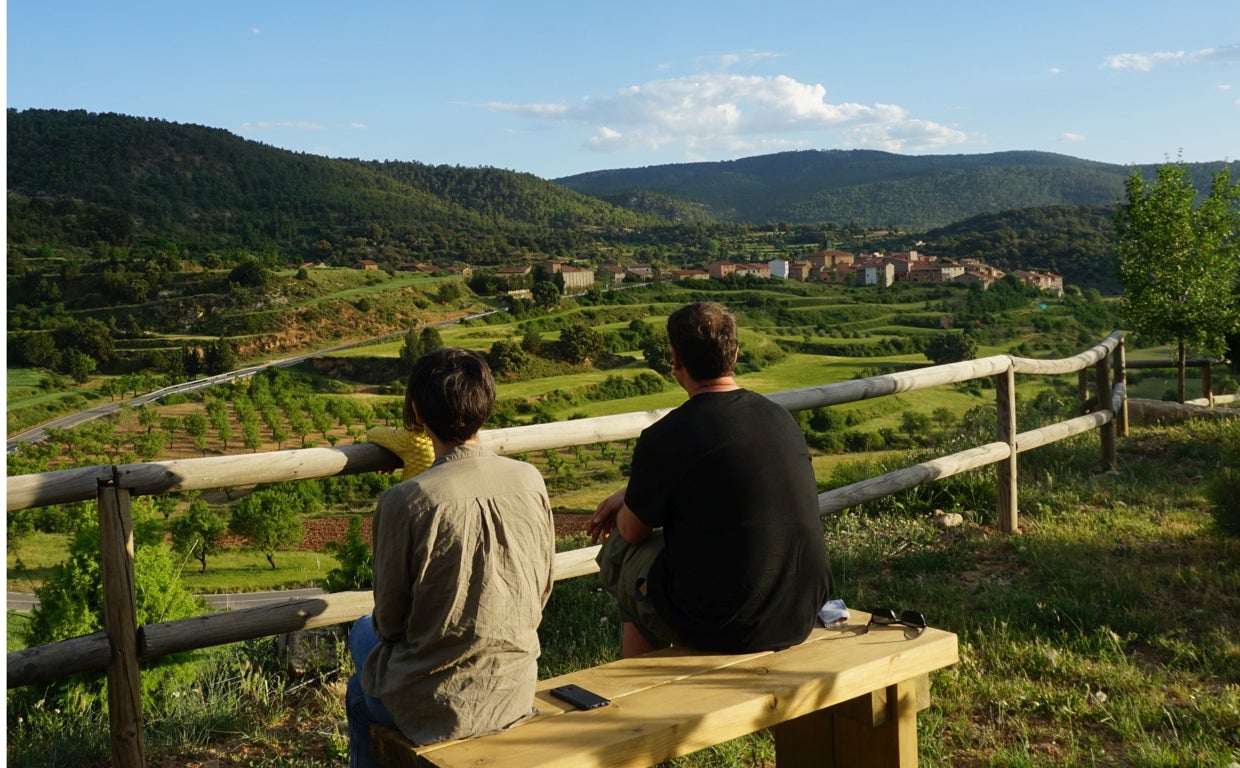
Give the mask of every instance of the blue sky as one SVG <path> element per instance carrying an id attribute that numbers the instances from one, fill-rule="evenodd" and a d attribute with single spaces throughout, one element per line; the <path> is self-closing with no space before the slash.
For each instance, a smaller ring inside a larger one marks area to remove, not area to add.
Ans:
<path id="1" fill-rule="evenodd" d="M 743 157 L 795 149 L 871 148 L 909 154 L 970 154 L 1010 150 L 1041 150 L 1118 164 L 1240 159 L 1240 0 L 1044 0 L 1040 2 L 788 2 L 784 0 L 596 3 L 541 0 L 416 2 L 239 0 L 10 0 L 7 4 L 7 105 L 12 108 L 55 108 L 110 112 L 218 127 L 273 146 L 330 156 L 505 168 L 551 178 L 592 170 Z"/>

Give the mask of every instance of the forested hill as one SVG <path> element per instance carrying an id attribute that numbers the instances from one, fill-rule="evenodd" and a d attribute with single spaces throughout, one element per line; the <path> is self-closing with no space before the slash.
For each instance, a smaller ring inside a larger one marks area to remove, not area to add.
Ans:
<path id="1" fill-rule="evenodd" d="M 1096 288 L 1111 295 L 1120 291 L 1114 260 L 1115 242 L 1113 223 L 1116 210 L 1115 205 L 1087 205 L 1083 206 L 1048 206 L 982 214 L 923 233 L 919 247 L 929 253 L 946 253 L 958 258 L 975 257 L 1008 271 L 1016 269 L 1043 270 L 1061 274 L 1069 283 Z"/>
<path id="2" fill-rule="evenodd" d="M 342 264 L 364 257 L 390 262 L 441 257 L 482 264 L 534 250 L 548 253 L 569 252 L 603 233 L 658 223 L 655 219 L 609 205 L 528 174 L 497 170 L 332 159 L 274 148 L 218 129 L 121 115 L 69 110 L 8 110 L 8 226 L 10 242 L 66 242 L 86 246 L 97 240 L 119 244 L 137 239 L 173 240 L 190 253 L 243 247 L 257 252 L 279 251 Z"/>
<path id="3" fill-rule="evenodd" d="M 1011 209 L 1064 205 L 1114 204 L 1123 196 L 1123 182 L 1133 168 L 1041 152 L 1006 152 L 989 154 L 908 156 L 869 150 L 815 150 L 780 153 L 731 161 L 665 165 L 631 169 L 598 171 L 557 179 L 564 186 L 623 205 L 638 192 L 665 196 L 682 204 L 697 205 L 717 219 L 756 223 L 783 221 L 798 223 L 826 221 L 867 226 L 890 226 L 916 232 L 950 224 L 975 215 Z M 1222 163 L 1191 165 L 1198 189 L 1209 190 L 1209 177 Z M 1139 168 L 1145 173 L 1153 172 L 1151 166 Z"/>

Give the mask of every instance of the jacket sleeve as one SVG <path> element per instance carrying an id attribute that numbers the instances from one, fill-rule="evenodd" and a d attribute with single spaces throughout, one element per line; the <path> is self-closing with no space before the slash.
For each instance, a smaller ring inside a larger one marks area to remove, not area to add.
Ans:
<path id="1" fill-rule="evenodd" d="M 412 608 L 411 525 L 411 513 L 406 495 L 396 485 L 381 496 L 374 516 L 373 529 L 373 561 L 374 617 L 375 627 L 382 642 L 391 644 L 403 639 Z"/>

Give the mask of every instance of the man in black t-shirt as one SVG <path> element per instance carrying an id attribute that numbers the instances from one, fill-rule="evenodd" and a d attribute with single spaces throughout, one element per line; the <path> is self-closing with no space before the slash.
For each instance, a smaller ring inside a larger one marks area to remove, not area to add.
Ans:
<path id="1" fill-rule="evenodd" d="M 618 599 L 622 621 L 622 650 L 625 658 L 674 643 L 706 650 L 737 653 L 786 647 L 804 641 L 832 587 L 822 524 L 818 513 L 816 482 L 803 434 L 791 414 L 765 397 L 739 387 L 732 376 L 738 351 L 736 321 L 724 305 L 706 301 L 679 309 L 667 319 L 675 376 L 691 399 L 645 430 L 634 449 L 629 484 L 600 503 L 586 530 L 594 541 L 607 537 L 598 559 L 603 586 Z"/>

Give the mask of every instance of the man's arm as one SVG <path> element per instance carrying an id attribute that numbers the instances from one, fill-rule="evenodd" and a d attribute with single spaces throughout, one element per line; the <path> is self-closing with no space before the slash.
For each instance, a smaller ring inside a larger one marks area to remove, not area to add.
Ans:
<path id="1" fill-rule="evenodd" d="M 626 505 L 623 505 L 617 517 L 616 527 L 620 534 L 631 544 L 637 544 L 649 537 L 653 529 L 642 522 Z"/>
<path id="2" fill-rule="evenodd" d="M 627 488 L 622 488 L 599 503 L 586 529 L 591 538 L 591 543 L 597 543 L 600 537 L 605 538 L 617 530 L 629 543 L 638 543 L 646 539 L 653 530 L 644 524 L 627 506 L 624 501 Z"/>

